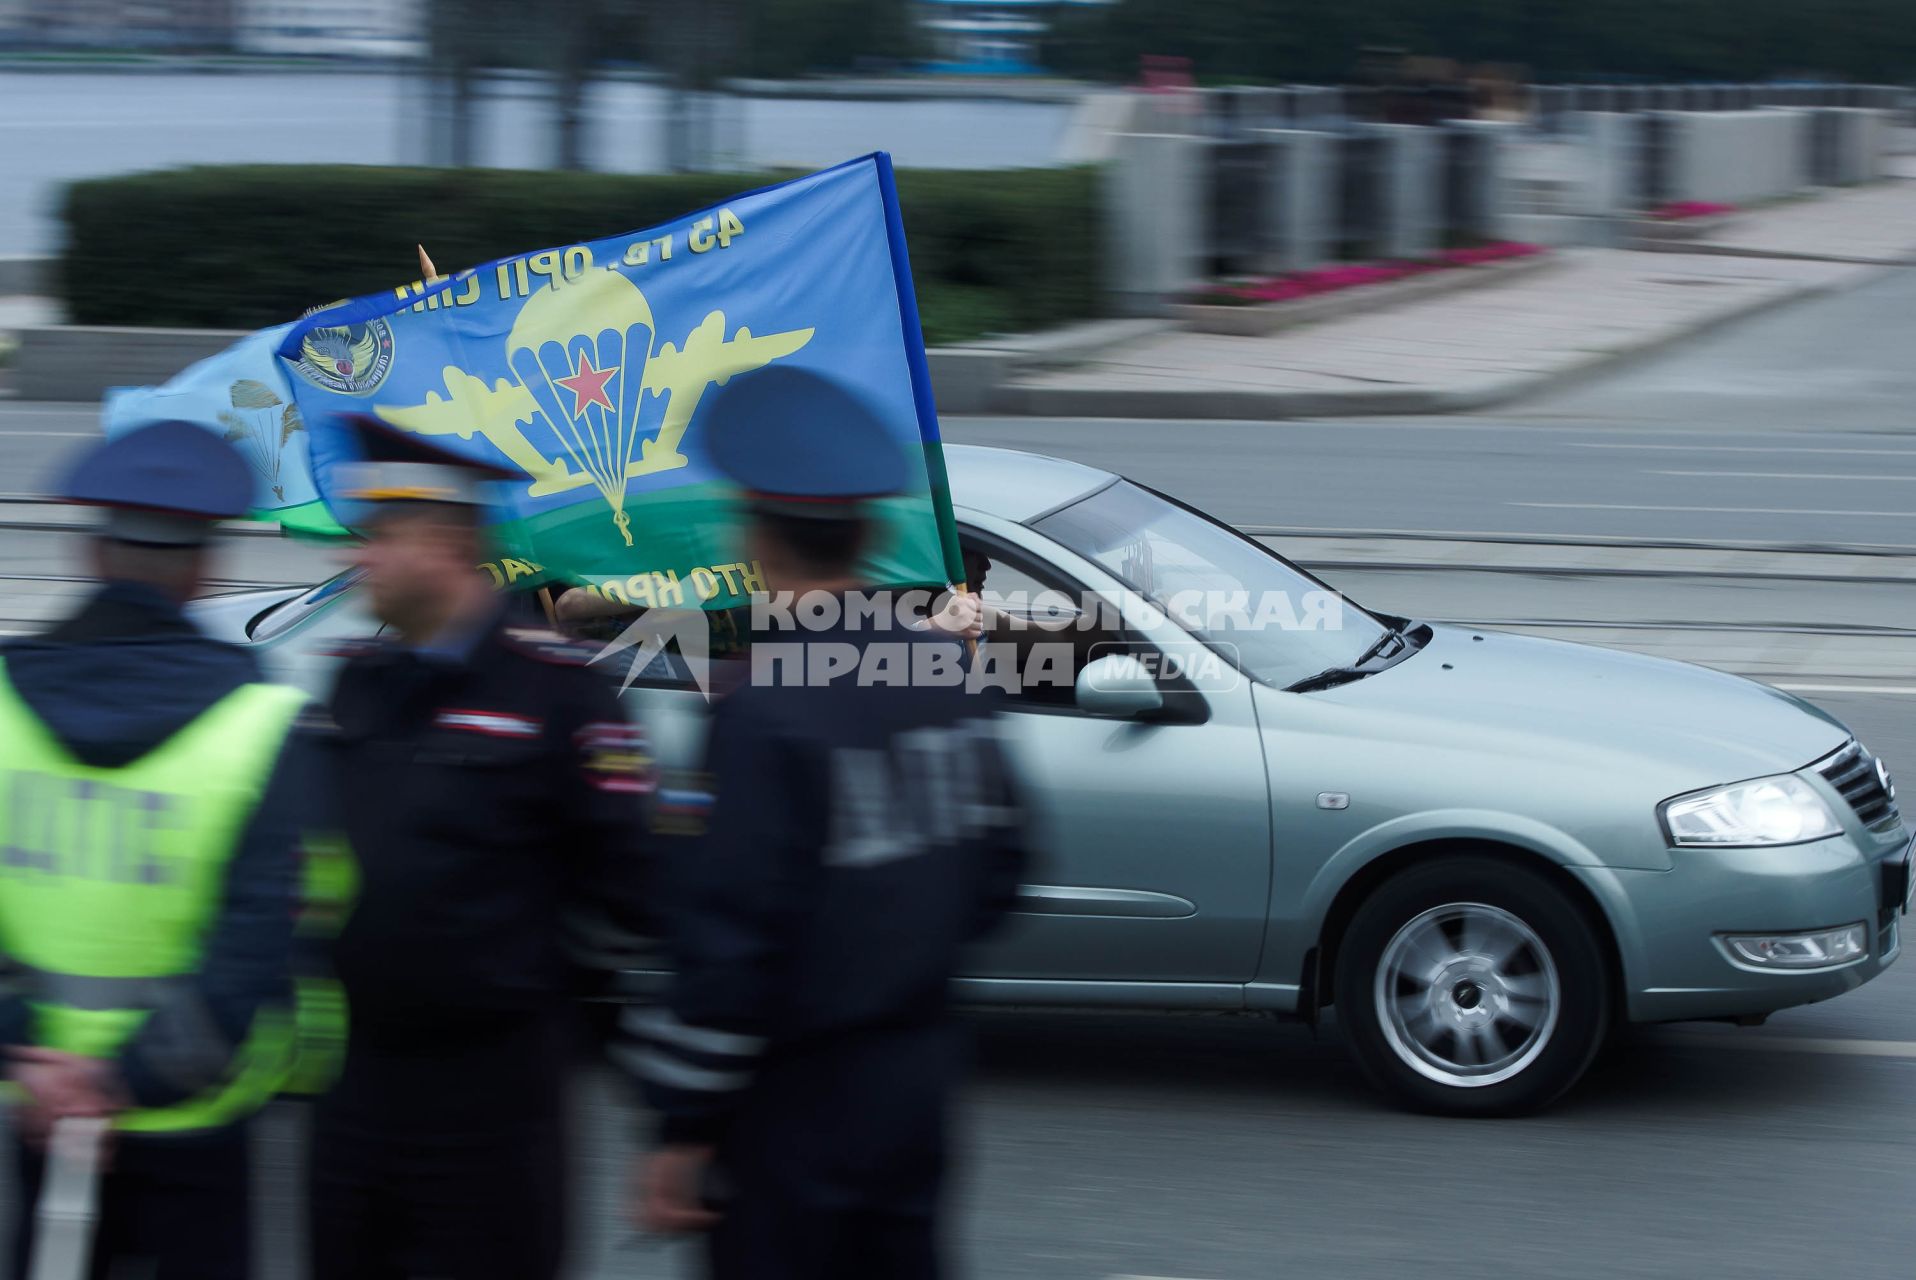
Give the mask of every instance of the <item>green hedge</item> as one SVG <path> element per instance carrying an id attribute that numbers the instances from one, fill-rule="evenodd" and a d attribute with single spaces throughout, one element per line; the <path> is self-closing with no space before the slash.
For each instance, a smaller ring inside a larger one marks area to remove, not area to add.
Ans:
<path id="1" fill-rule="evenodd" d="M 63 211 L 68 235 L 60 286 L 74 324 L 256 328 L 291 319 L 313 305 L 396 286 L 417 277 L 414 243 L 423 241 L 439 269 L 449 271 L 529 250 L 590 240 L 663 223 L 781 175 L 632 175 L 330 166 L 234 166 L 190 168 L 83 181 L 68 187 Z M 927 341 L 935 345 L 995 332 L 1030 331 L 1095 315 L 1099 304 L 1099 218 L 1095 170 L 1061 169 L 978 172 L 900 170 L 898 182 Z"/>

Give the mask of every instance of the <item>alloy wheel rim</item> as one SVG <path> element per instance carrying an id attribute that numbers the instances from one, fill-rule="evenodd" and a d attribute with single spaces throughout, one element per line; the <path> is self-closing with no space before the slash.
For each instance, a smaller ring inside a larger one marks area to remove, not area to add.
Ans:
<path id="1" fill-rule="evenodd" d="M 1374 991 L 1376 1010 L 1387 1040 L 1399 1059 L 1425 1077 L 1450 1087 L 1486 1087 L 1512 1078 L 1531 1065 L 1550 1042 L 1558 1023 L 1562 989 L 1553 958 L 1535 930 L 1514 914 L 1486 903 L 1452 903 L 1426 910 L 1401 927 L 1386 946 L 1377 969 Z"/>

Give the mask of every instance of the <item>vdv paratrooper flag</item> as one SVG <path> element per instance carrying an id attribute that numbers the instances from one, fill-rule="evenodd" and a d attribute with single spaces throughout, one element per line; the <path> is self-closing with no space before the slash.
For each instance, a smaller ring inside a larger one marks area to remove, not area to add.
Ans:
<path id="1" fill-rule="evenodd" d="M 912 492 L 884 504 L 887 528 L 869 568 L 876 583 L 936 585 L 963 578 L 890 159 L 881 153 L 755 192 L 649 230 L 525 254 L 378 294 L 324 306 L 298 321 L 259 332 L 160 387 L 120 392 L 107 405 L 108 434 L 165 416 L 200 422 L 236 443 L 259 475 L 258 514 L 298 530 L 330 527 L 326 436 L 315 443 L 305 424 L 339 412 L 361 412 L 515 471 L 497 575 L 520 585 L 550 579 L 586 582 L 632 604 L 719 607 L 735 604 L 757 584 L 734 544 L 733 502 L 702 450 L 700 409 L 710 389 L 775 364 L 809 365 L 873 403 L 922 467 Z"/>

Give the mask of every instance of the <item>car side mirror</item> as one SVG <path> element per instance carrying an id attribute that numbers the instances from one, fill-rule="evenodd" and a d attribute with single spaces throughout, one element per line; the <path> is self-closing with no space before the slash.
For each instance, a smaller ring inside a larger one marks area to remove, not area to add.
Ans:
<path id="1" fill-rule="evenodd" d="M 1160 713 L 1164 706 L 1164 697 L 1146 664 L 1134 656 L 1125 654 L 1109 654 L 1091 661 L 1079 673 L 1075 682 L 1076 705 L 1081 711 L 1116 718 L 1140 718 Z"/>

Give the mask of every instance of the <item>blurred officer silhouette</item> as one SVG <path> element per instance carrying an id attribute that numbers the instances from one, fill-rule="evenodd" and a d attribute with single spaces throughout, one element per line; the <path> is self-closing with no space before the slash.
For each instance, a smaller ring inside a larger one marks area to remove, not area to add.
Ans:
<path id="1" fill-rule="evenodd" d="M 243 458 L 207 429 L 165 421 L 90 447 L 65 481 L 61 496 L 105 511 L 91 550 L 98 587 L 74 615 L 0 653 L 0 825 L 5 825 L 0 881 L 0 1039 L 8 1058 L 21 1189 L 15 1204 L 15 1275 L 24 1277 L 35 1238 L 32 1210 L 47 1172 L 41 1149 L 50 1125 L 68 1117 L 111 1117 L 113 1151 L 101 1188 L 91 1274 L 182 1280 L 228 1280 L 250 1274 L 247 1118 L 270 1097 L 285 1072 L 301 753 L 291 732 L 303 700 L 296 691 L 264 683 L 249 652 L 202 635 L 181 610 L 206 580 L 209 540 L 217 520 L 246 512 L 253 485 Z"/>
<path id="2" fill-rule="evenodd" d="M 712 798 L 705 828 L 671 864 L 668 923 L 677 977 L 666 1004 L 628 1012 L 632 1061 L 660 1115 L 658 1148 L 641 1175 L 641 1219 L 656 1231 L 710 1230 L 711 1273 L 722 1280 L 930 1277 L 940 1272 L 936 1222 L 944 1170 L 946 1113 L 960 1074 L 963 1040 L 948 1012 L 948 986 L 962 948 L 994 926 L 1014 901 L 1023 855 L 1019 817 L 988 704 L 961 684 L 865 686 L 854 669 L 829 684 L 807 682 L 801 660 L 796 681 L 766 679 L 763 667 L 715 707 L 705 758 Z M 907 459 L 869 405 L 817 374 L 778 367 L 732 381 L 709 407 L 705 430 L 711 458 L 746 494 L 749 557 L 759 561 L 772 592 L 825 593 L 845 602 L 866 590 L 857 565 L 876 527 L 868 504 L 907 485 Z M 842 625 L 819 632 L 757 637 L 758 654 L 775 638 L 864 655 L 872 645 L 897 645 L 906 671 L 920 645 L 946 669 L 962 667 L 960 642 L 937 630 Z"/>
<path id="3" fill-rule="evenodd" d="M 371 607 L 389 634 L 356 650 L 339 670 L 321 762 L 358 875 L 358 892 L 333 950 L 347 1011 L 346 1051 L 338 1079 L 315 1108 L 311 1227 L 314 1280 L 539 1280 L 559 1274 L 565 1231 L 567 1082 L 580 1028 L 574 999 L 585 958 L 573 945 L 581 912 L 628 936 L 646 925 L 641 802 L 651 783 L 644 741 L 583 649 L 546 630 L 512 626 L 506 601 L 482 574 L 492 482 L 506 474 L 362 417 L 318 428 L 349 431 L 356 461 L 338 464 L 321 485 L 367 539 L 358 554 Z"/>

